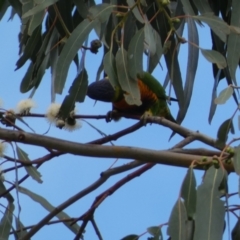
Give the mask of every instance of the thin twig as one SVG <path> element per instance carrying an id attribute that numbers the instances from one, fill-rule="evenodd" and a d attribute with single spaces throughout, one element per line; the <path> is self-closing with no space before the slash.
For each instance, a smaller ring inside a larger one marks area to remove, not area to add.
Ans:
<path id="1" fill-rule="evenodd" d="M 94 218 L 92 216 L 91 222 L 95 231 L 97 236 L 98 236 L 99 240 L 103 240 L 103 237 L 102 237 L 98 227 Z"/>

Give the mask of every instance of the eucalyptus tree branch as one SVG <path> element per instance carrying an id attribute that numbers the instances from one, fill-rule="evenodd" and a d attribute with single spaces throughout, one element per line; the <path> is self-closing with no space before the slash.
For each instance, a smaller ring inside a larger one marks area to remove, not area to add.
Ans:
<path id="1" fill-rule="evenodd" d="M 159 151 L 153 150 L 134 147 L 107 146 L 103 146 L 91 144 L 83 144 L 40 135 L 39 134 L 35 134 L 4 129 L 0 129 L 0 139 L 4 139 L 8 141 L 21 142 L 21 143 L 39 146 L 57 150 L 66 153 L 71 153 L 77 155 L 92 157 L 105 158 L 112 158 L 133 159 L 137 159 L 140 161 L 158 163 L 187 167 L 189 166 L 192 160 L 202 161 L 202 157 L 197 155 L 181 154 L 176 153 L 167 151 Z M 212 159 L 208 159 L 209 161 Z"/>
<path id="2" fill-rule="evenodd" d="M 97 236 L 98 236 L 99 240 L 103 240 L 103 238 L 102 237 L 99 229 L 94 218 L 92 218 L 91 221 L 92 224 Z"/>
<path id="3" fill-rule="evenodd" d="M 111 135 L 109 135 L 105 137 L 101 138 L 97 140 L 91 141 L 90 144 L 102 144 L 115 140 L 119 139 L 121 137 L 131 133 L 137 130 L 143 126 L 144 126 L 142 122 L 140 121 L 135 124 L 125 129 Z"/>
<path id="4" fill-rule="evenodd" d="M 133 161 L 124 165 L 109 169 L 101 173 L 101 176 L 110 176 L 124 172 L 140 166 L 146 163 L 136 160 Z"/>
<path id="5" fill-rule="evenodd" d="M 76 218 L 64 218 L 66 219 L 61 219 L 50 221 L 45 225 L 51 225 L 60 223 L 71 222 L 76 220 Z M 35 226 L 37 225 L 30 225 L 22 228 L 16 229 L 15 230 L 10 232 L 10 234 L 15 234 L 15 233 L 30 229 L 34 227 Z"/>
<path id="6" fill-rule="evenodd" d="M 35 164 L 37 164 L 36 168 L 39 168 L 43 163 L 52 159 L 53 157 L 58 156 L 65 154 L 64 152 L 58 151 L 50 151 L 50 154 L 45 155 L 45 156 L 32 161 L 27 163 L 23 161 L 18 160 L 22 162 L 22 165 L 14 166 L 14 167 L 3 170 L 5 172 L 11 171 L 21 167 L 30 165 Z M 139 123 L 135 124 L 130 127 L 109 136 L 101 138 L 97 140 L 90 142 L 92 144 L 102 144 L 125 135 L 137 130 L 138 129 L 142 126 L 141 122 L 137 122 Z M 111 169 L 110 170 L 106 175 L 110 176 L 111 175 L 119 173 L 136 167 L 143 164 L 144 163 L 138 163 L 134 164 L 131 164 L 123 166 L 117 168 L 117 170 Z M 1 193 L 0 197 L 3 196 L 8 193 L 14 189 L 16 185 L 14 185 L 5 191 L 6 192 Z M 17 183 L 21 183 L 29 177 L 28 173 Z M 9 160 L 14 161 L 14 158 L 12 158 L 5 156 L 5 158 Z"/>
<path id="7" fill-rule="evenodd" d="M 186 138 L 187 137 L 192 137 L 196 139 L 194 140 L 198 140 L 208 145 L 218 149 L 221 150 L 224 148 L 220 148 L 217 144 L 217 140 L 210 137 L 206 135 L 202 134 L 197 131 L 192 131 L 182 126 L 172 122 L 166 119 L 165 118 L 152 116 L 153 117 L 148 117 L 147 120 L 148 123 L 155 123 L 168 127 L 173 130 L 173 131 Z"/>
<path id="8" fill-rule="evenodd" d="M 202 148 L 184 148 L 186 149 L 179 148 L 176 148 L 168 150 L 171 152 L 188 154 L 193 154 L 201 156 L 221 156 L 219 155 L 223 152 L 219 151 L 213 150 Z M 230 157 L 230 154 L 226 152 L 224 152 L 222 156 L 225 157 Z"/>
<path id="9" fill-rule="evenodd" d="M 146 164 L 137 170 L 129 174 L 117 182 L 111 187 L 106 190 L 96 197 L 96 198 L 89 210 L 82 215 L 79 219 L 79 220 L 83 220 L 83 222 L 78 234 L 77 235 L 77 236 L 81 236 L 89 220 L 90 221 L 91 220 L 96 209 L 107 197 L 111 195 L 121 187 L 126 184 L 126 183 L 139 176 L 150 169 L 156 165 L 153 163 L 148 163 Z M 73 239 L 75 240 L 79 239 L 77 238 Z M 73 223 L 74 224 L 76 221 L 73 222 Z"/>
<path id="10" fill-rule="evenodd" d="M 195 137 L 193 136 L 189 136 L 187 137 L 178 143 L 174 146 L 173 145 L 172 149 L 178 148 L 182 148 L 187 145 L 194 141 L 195 141 Z"/>

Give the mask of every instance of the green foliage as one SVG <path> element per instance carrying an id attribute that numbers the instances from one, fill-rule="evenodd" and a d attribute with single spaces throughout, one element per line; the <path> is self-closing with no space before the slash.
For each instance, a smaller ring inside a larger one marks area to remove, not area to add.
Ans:
<path id="1" fill-rule="evenodd" d="M 236 104 L 236 113 L 239 109 L 236 73 L 240 57 L 240 0 L 209 1 L 195 0 L 179 0 L 175 1 L 155 0 L 106 0 L 101 3 L 93 0 L 46 0 L 42 1 L 16 0 L 1 0 L 0 5 L 0 21 L 8 9 L 12 10 L 10 18 L 17 17 L 22 21 L 19 36 L 19 58 L 16 62 L 16 71 L 25 65 L 29 64 L 24 76 L 19 84 L 21 94 L 31 91 L 30 98 L 34 95 L 41 83 L 47 69 L 51 70 L 53 80 L 52 85 L 51 99 L 54 100 L 56 94 L 62 94 L 67 81 L 71 81 L 71 86 L 61 105 L 57 117 L 60 121 L 59 128 L 63 127 L 66 121 L 72 124 L 75 120 L 73 116 L 75 104 L 84 102 L 88 85 L 88 70 L 84 65 L 84 55 L 79 62 L 79 51 L 91 54 L 97 54 L 99 49 L 103 44 L 103 55 L 101 64 L 98 68 L 97 80 L 103 71 L 114 89 L 122 89 L 126 92 L 125 99 L 128 105 L 142 105 L 137 79 L 145 71 L 149 72 L 144 77 L 148 78 L 163 60 L 168 72 L 163 86 L 171 85 L 173 94 L 178 100 L 177 122 L 181 123 L 187 115 L 188 109 L 191 103 L 200 52 L 212 66 L 214 72 L 208 77 L 214 80 L 214 85 L 209 115 L 209 123 L 213 119 L 217 105 L 225 104 L 232 97 Z M 223 121 L 218 130 L 216 140 L 206 138 L 202 135 L 196 140 L 201 140 L 205 143 L 222 151 L 217 158 L 214 153 L 207 157 L 209 162 L 196 160 L 193 154 L 192 163 L 183 181 L 179 196 L 172 209 L 168 224 L 167 232 L 171 239 L 192 240 L 221 240 L 225 228 L 224 223 L 225 211 L 230 206 L 222 200 L 223 194 L 220 190 L 226 187 L 224 194 L 228 192 L 227 187 L 227 177 L 223 160 L 232 160 L 236 174 L 240 175 L 240 148 L 236 146 L 234 154 L 230 154 L 225 151 L 229 132 L 234 132 L 234 116 Z M 0 238 L 7 239 L 13 224 L 14 198 L 7 190 L 1 177 L 0 184 L 0 195 L 6 198 L 7 205 L 0 222 Z M 42 183 L 41 174 L 32 163 L 27 154 L 20 147 L 16 146 L 17 157 L 23 165 L 28 175 L 32 177 L 37 183 Z M 58 210 L 44 198 L 16 184 L 17 191 L 28 196 L 41 205 L 51 213 Z M 203 49 L 199 43 L 198 26 L 208 26 L 211 32 L 212 49 Z M 183 69 L 180 68 L 178 54 L 183 44 L 188 44 L 188 54 L 186 54 L 186 79 L 182 78 Z M 146 232 L 152 236 L 148 239 L 162 240 L 162 226 L 148 227 Z M 1 115 L 1 122 L 8 126 L 14 126 L 16 119 L 20 120 L 22 116 L 12 114 L 12 120 L 6 113 Z M 197 187 L 194 171 L 195 167 L 206 170 L 201 184 Z M 64 223 L 75 235 L 84 230 L 76 224 Z M 96 32 L 99 39 L 92 42 L 91 46 L 84 46 L 92 31 Z M 67 77 L 71 63 L 76 65 L 76 76 L 73 80 Z M 239 219 L 232 231 L 232 240 L 239 240 Z M 178 133 L 191 142 L 191 137 L 198 138 L 192 133 L 186 133 L 185 129 L 181 128 Z M 158 89 L 158 83 L 148 86 L 157 93 L 165 97 L 165 88 Z M 225 81 L 226 86 L 217 97 L 219 81 Z M 70 217 L 60 210 L 55 215 L 61 220 Z M 128 240 L 139 239 L 140 235 L 131 234 L 121 239 Z M 17 217 L 16 224 L 18 229 L 24 227 Z M 26 230 L 14 234 L 23 236 L 28 234 Z M 188 32 L 187 39 L 182 38 L 184 30 Z M 48 152 L 57 156 L 54 148 Z M 164 99 L 164 107 L 168 108 Z M 11 141 L 20 140 L 15 138 Z M 203 155 L 198 154 L 204 159 Z"/>
<path id="2" fill-rule="evenodd" d="M 216 6 L 213 0 L 212 5 L 198 1 L 189 2 L 185 1 L 178 1 L 174 8 L 170 8 L 172 4 L 166 5 L 158 1 L 145 1 L 136 4 L 135 1 L 118 1 L 119 6 L 129 7 L 130 12 L 120 7 L 116 8 L 113 1 L 105 1 L 101 4 L 96 5 L 94 1 L 87 3 L 80 1 L 67 2 L 54 0 L 33 3 L 22 2 L 22 11 L 20 11 L 21 1 L 9 1 L 9 4 L 3 3 L 0 12 L 2 16 L 10 5 L 22 18 L 22 26 L 20 42 L 20 50 L 22 54 L 17 62 L 17 69 L 21 68 L 27 60 L 31 60 L 28 70 L 21 84 L 21 91 L 25 92 L 38 87 L 46 69 L 50 66 L 55 77 L 54 84 L 54 92 L 61 94 L 65 84 L 69 67 L 73 60 L 78 66 L 78 52 L 91 31 L 95 29 L 105 46 L 104 51 L 104 69 L 109 76 L 111 84 L 115 87 L 117 74 L 120 81 L 121 88 L 129 92 L 125 100 L 131 104 L 141 105 L 140 97 L 136 80 L 136 74 L 142 71 L 143 43 L 148 59 L 148 70 L 150 74 L 156 67 L 164 53 L 167 68 L 169 77 L 179 103 L 179 109 L 177 121 L 181 123 L 185 117 L 191 100 L 195 76 L 197 69 L 199 49 L 196 47 L 199 43 L 196 24 L 206 23 L 212 31 L 213 50 L 201 49 L 202 54 L 213 64 L 214 72 L 216 78 L 216 66 L 220 72 L 219 77 L 226 76 L 228 84 L 235 82 L 235 73 L 238 62 L 239 56 L 231 53 L 237 52 L 239 41 L 238 17 L 237 13 L 238 5 L 237 1 L 233 1 L 234 8 L 230 10 L 230 5 L 226 4 L 227 0 Z M 184 83 L 182 79 L 177 56 L 177 49 L 182 44 L 181 31 L 177 32 L 178 28 L 184 29 L 184 23 L 187 23 L 189 42 L 189 53 L 187 61 L 187 75 Z M 227 25 L 231 10 L 231 22 L 234 26 Z M 41 34 L 42 24 L 46 25 L 46 30 Z M 45 15 L 45 24 L 42 20 L 45 8 L 47 11 Z M 178 19 L 176 18 L 185 14 L 189 17 Z M 223 43 L 232 43 L 226 46 L 224 51 Z M 211 110 L 211 120 L 215 111 Z M 230 11 L 224 11 L 227 5 Z M 60 37 L 56 37 L 57 33 Z"/>

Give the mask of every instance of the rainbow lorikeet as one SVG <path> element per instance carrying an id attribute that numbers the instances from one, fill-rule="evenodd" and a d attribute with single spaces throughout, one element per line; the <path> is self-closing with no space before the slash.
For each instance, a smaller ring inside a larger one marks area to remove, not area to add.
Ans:
<path id="1" fill-rule="evenodd" d="M 124 113 L 129 114 L 141 116 L 146 113 L 150 114 L 154 116 L 159 116 L 164 117 L 172 122 L 176 122 L 171 113 L 168 107 L 167 102 L 168 98 L 162 85 L 150 74 L 146 72 L 137 75 L 138 87 L 139 87 L 142 104 L 140 106 L 134 105 L 130 105 L 125 101 L 124 94 L 129 94 L 122 90 L 119 86 L 114 89 L 111 84 L 108 78 L 92 83 L 88 87 L 87 95 L 92 99 L 107 102 L 111 102 L 113 106 L 113 110 Z M 177 101 L 175 98 L 169 98 L 172 100 Z"/>

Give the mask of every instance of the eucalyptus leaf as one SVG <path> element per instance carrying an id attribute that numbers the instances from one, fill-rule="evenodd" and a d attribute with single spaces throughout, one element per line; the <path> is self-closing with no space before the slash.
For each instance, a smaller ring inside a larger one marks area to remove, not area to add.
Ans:
<path id="1" fill-rule="evenodd" d="M 201 49 L 201 52 L 206 59 L 210 62 L 215 63 L 219 69 L 224 69 L 227 65 L 227 64 L 226 60 L 222 54 L 214 50 Z"/>
<path id="2" fill-rule="evenodd" d="M 231 129 L 232 134 L 233 132 L 234 134 L 234 129 L 231 117 L 230 119 L 225 120 L 220 126 L 217 133 L 217 140 L 221 143 L 226 143 L 227 139 L 228 139 L 228 135 Z"/>
<path id="3" fill-rule="evenodd" d="M 220 18 L 216 16 L 212 13 L 206 13 L 206 14 L 199 16 L 193 16 L 193 18 L 199 20 L 208 24 L 209 26 L 220 39 L 224 42 L 226 42 L 227 36 L 228 35 L 230 34 L 230 30 L 229 25 Z"/>
<path id="4" fill-rule="evenodd" d="M 217 98 L 216 98 L 214 102 L 216 103 L 214 104 L 220 104 L 218 105 L 225 104 L 228 99 L 232 96 L 233 92 L 233 88 L 230 86 L 228 86 L 228 87 L 222 90 Z"/>
<path id="5" fill-rule="evenodd" d="M 127 0 L 127 2 L 130 8 L 133 8 L 132 11 L 136 18 L 139 22 L 144 23 L 144 20 L 142 15 L 141 15 L 137 5 L 136 6 L 136 2 L 133 0 Z M 134 9 L 133 7 L 134 5 Z"/>
<path id="6" fill-rule="evenodd" d="M 42 181 L 40 172 L 33 166 L 29 166 L 31 165 L 27 166 L 24 166 L 26 171 L 27 171 L 27 172 L 32 178 L 33 179 L 39 183 L 40 183 L 44 182 Z M 22 149 L 17 146 L 16 149 L 17 154 L 19 159 L 22 161 L 23 161 L 27 163 L 31 163 L 30 159 L 28 158 L 28 154 L 22 150 Z"/>
<path id="7" fill-rule="evenodd" d="M 180 198 L 176 201 L 176 202 L 171 212 L 170 218 L 168 224 L 167 234 L 171 237 L 171 239 L 185 240 L 186 238 L 187 230 L 186 226 L 187 228 L 186 222 L 187 224 L 187 213 L 184 205 Z"/>
<path id="8" fill-rule="evenodd" d="M 63 90 L 65 83 L 70 64 L 74 58 L 78 51 L 82 46 L 83 43 L 90 32 L 94 27 L 96 23 L 94 21 L 90 21 L 86 19 L 78 25 L 74 30 L 69 38 L 65 44 L 63 49 L 60 55 L 57 63 L 56 72 L 56 76 L 54 81 L 55 87 L 55 92 L 61 94 Z"/>
<path id="9" fill-rule="evenodd" d="M 142 72 L 143 70 L 143 59 L 144 41 L 144 29 L 142 28 L 137 32 L 131 40 L 127 54 L 128 56 L 128 71 L 131 78 L 136 79 L 137 74 Z"/>
<path id="10" fill-rule="evenodd" d="M 5 210 L 3 217 L 1 218 L 0 225 L 0 239 L 5 240 L 9 239 L 10 231 L 12 227 L 13 214 L 14 208 L 15 208 L 13 203 L 11 202 L 9 202 L 8 205 Z"/>
<path id="11" fill-rule="evenodd" d="M 23 19 L 35 14 L 39 13 L 40 11 L 44 10 L 51 5 L 52 5 L 58 1 L 59 0 L 45 0 L 41 1 L 41 4 L 38 4 L 35 6 L 30 10 L 23 14 L 22 19 L 23 17 Z"/>
<path id="12" fill-rule="evenodd" d="M 129 105 L 135 105 L 139 106 L 142 104 L 141 100 L 140 91 L 138 87 L 138 84 L 137 79 L 133 79 L 129 76 L 128 69 L 128 65 L 127 52 L 122 48 L 120 49 L 119 49 L 116 55 L 116 62 L 118 79 L 121 87 L 125 92 L 124 96 L 126 101 Z"/>
<path id="13" fill-rule="evenodd" d="M 194 240 L 202 239 L 207 240 L 222 240 L 222 235 L 224 227 L 225 209 L 224 205 L 224 201 L 219 199 L 220 195 L 219 188 L 224 176 L 224 172 L 222 168 L 217 169 L 212 165 L 206 172 L 205 177 L 204 175 L 203 183 L 198 187 L 197 192 L 197 203 L 196 208 L 195 223 Z"/>
<path id="14" fill-rule="evenodd" d="M 238 144 L 238 146 L 234 148 L 233 164 L 235 172 L 240 176 L 240 147 Z"/>
<path id="15" fill-rule="evenodd" d="M 116 61 L 114 56 L 109 50 L 105 55 L 103 60 L 104 70 L 106 73 L 108 77 L 110 82 L 114 89 L 118 86 L 119 86 L 118 78 L 117 76 Z"/>
<path id="16" fill-rule="evenodd" d="M 40 195 L 37 194 L 31 191 L 26 188 L 19 186 L 19 192 L 26 195 L 32 199 L 34 201 L 38 203 L 44 208 L 48 211 L 51 212 L 55 210 L 56 208 L 47 201 L 47 199 L 46 199 Z M 79 230 L 79 226 L 75 223 L 76 224 L 72 224 L 69 222 L 62 221 L 62 225 L 63 224 L 68 228 L 75 234 L 77 234 Z M 70 218 L 71 217 L 64 212 L 62 211 L 55 215 L 59 220 L 70 219 Z"/>

